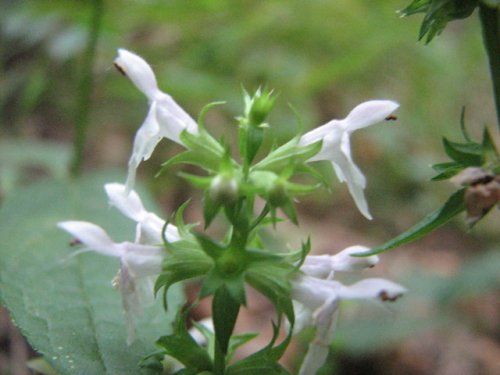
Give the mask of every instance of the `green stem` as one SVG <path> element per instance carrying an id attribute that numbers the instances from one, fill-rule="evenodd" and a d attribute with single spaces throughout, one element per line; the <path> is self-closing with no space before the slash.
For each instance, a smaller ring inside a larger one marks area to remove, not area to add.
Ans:
<path id="1" fill-rule="evenodd" d="M 483 38 L 488 57 L 493 87 L 494 97 L 496 108 L 498 125 L 500 126 L 500 10 L 497 8 L 493 8 L 483 4 L 479 4 L 479 14 L 483 32 Z"/>
<path id="2" fill-rule="evenodd" d="M 220 346 L 216 339 L 214 347 L 214 370 L 213 374 L 216 375 L 224 375 L 225 369 L 225 355 L 220 348 Z"/>
<path id="3" fill-rule="evenodd" d="M 104 0 L 92 0 L 92 12 L 89 24 L 89 37 L 82 63 L 82 72 L 78 86 L 77 93 L 77 102 L 75 112 L 75 128 L 73 140 L 74 150 L 73 158 L 71 163 L 70 170 L 72 176 L 77 176 L 82 173 L 84 149 L 89 123 L 89 119 L 93 81 L 93 69 L 98 38 L 100 32 L 103 14 Z"/>

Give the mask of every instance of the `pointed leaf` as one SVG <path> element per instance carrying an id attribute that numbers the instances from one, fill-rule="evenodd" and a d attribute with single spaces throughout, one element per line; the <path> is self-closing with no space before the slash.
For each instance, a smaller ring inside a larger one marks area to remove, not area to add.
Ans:
<path id="1" fill-rule="evenodd" d="M 240 306 L 240 304 L 232 298 L 229 292 L 225 286 L 221 286 L 215 293 L 212 305 L 212 315 L 214 323 L 215 332 L 217 343 L 222 353 L 227 354 L 228 350 L 229 341 L 231 337 L 238 314 Z"/>
<path id="2" fill-rule="evenodd" d="M 189 334 L 185 326 L 185 314 L 178 314 L 178 321 L 176 325 L 175 333 L 171 335 L 163 336 L 156 342 L 158 346 L 165 350 L 165 354 L 166 354 L 176 359 L 189 369 L 193 369 L 197 372 L 204 371 L 208 371 L 212 370 L 213 365 L 210 357 L 206 350 L 198 345 L 194 339 Z"/>
<path id="3" fill-rule="evenodd" d="M 450 158 L 455 161 L 466 166 L 480 166 L 482 163 L 482 153 L 481 146 L 476 143 L 464 143 L 464 144 L 452 142 L 443 137 L 443 142 L 445 151 Z"/>
<path id="4" fill-rule="evenodd" d="M 421 221 L 406 231 L 385 243 L 366 252 L 351 254 L 353 256 L 368 256 L 381 253 L 392 249 L 402 245 L 416 240 L 447 222 L 460 213 L 465 210 L 464 199 L 465 189 L 461 189 L 452 194 L 444 206 L 435 211 L 427 216 Z"/>

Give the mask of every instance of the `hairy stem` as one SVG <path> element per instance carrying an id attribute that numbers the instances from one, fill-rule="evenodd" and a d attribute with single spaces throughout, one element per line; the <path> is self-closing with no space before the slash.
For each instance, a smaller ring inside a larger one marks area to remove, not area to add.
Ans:
<path id="1" fill-rule="evenodd" d="M 73 141 L 74 148 L 70 171 L 72 176 L 77 176 L 82 172 L 84 149 L 88 129 L 93 81 L 93 67 L 95 58 L 97 42 L 101 27 L 102 19 L 104 11 L 104 0 L 92 0 L 91 6 L 92 6 L 89 24 L 89 39 L 83 56 L 82 65 L 82 71 L 78 85 L 75 114 L 75 127 Z"/>
<path id="2" fill-rule="evenodd" d="M 479 14 L 483 32 L 483 38 L 486 51 L 488 56 L 491 75 L 493 87 L 494 99 L 496 107 L 497 119 L 498 124 L 500 127 L 500 12 L 499 8 L 493 8 L 480 3 L 479 8 Z"/>

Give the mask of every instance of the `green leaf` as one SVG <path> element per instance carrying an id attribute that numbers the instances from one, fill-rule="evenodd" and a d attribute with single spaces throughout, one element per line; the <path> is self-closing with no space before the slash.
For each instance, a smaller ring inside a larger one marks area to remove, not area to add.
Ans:
<path id="1" fill-rule="evenodd" d="M 164 307 L 166 311 L 168 307 L 166 296 L 170 287 L 177 282 L 204 275 L 209 271 L 213 264 L 212 260 L 202 251 L 194 246 L 192 242 L 184 241 L 179 241 L 169 245 L 169 255 L 164 261 L 162 274 L 157 279 L 155 285 L 155 294 L 162 288 L 164 288 L 163 294 L 164 296 Z"/>
<path id="2" fill-rule="evenodd" d="M 227 289 L 225 285 L 222 285 L 215 293 L 212 305 L 212 314 L 214 325 L 217 344 L 224 355 L 228 353 L 229 343 L 239 311 L 240 303 L 233 298 Z"/>
<path id="3" fill-rule="evenodd" d="M 444 224 L 460 213 L 465 210 L 464 199 L 465 189 L 460 189 L 451 195 L 445 204 L 440 208 L 428 215 L 421 221 L 406 231 L 385 243 L 366 252 L 352 254 L 352 256 L 368 256 L 381 253 L 418 239 Z"/>
<path id="4" fill-rule="evenodd" d="M 245 278 L 247 282 L 264 295 L 275 305 L 279 313 L 284 313 L 290 322 L 294 323 L 294 316 L 293 307 L 291 301 L 291 288 L 289 280 L 292 274 L 296 271 L 293 265 L 283 262 L 273 261 L 275 262 L 265 261 L 260 262 L 253 262 L 245 272 Z"/>
<path id="5" fill-rule="evenodd" d="M 436 181 L 448 179 L 452 177 L 457 174 L 465 168 L 465 166 L 459 163 L 455 162 L 444 162 L 446 163 L 441 163 L 433 165 L 432 168 L 439 173 L 430 180 L 435 181 Z"/>
<path id="6" fill-rule="evenodd" d="M 126 343 L 126 330 L 120 294 L 111 286 L 111 281 L 116 274 L 119 264 L 117 260 L 90 252 L 73 257 L 67 234 L 55 227 L 57 222 L 70 219 L 91 221 L 102 226 L 117 241 L 130 240 L 134 238 L 135 224 L 115 210 L 110 210 L 103 188 L 105 182 L 125 180 L 125 176 L 109 172 L 84 176 L 79 180 L 68 182 L 43 181 L 12 194 L 5 202 L 0 212 L 0 302 L 8 308 L 15 323 L 21 330 L 35 350 L 43 354 L 51 366 L 61 375 L 97 374 L 133 375 L 141 373 L 138 364 L 142 357 L 154 350 L 153 344 L 160 332 L 165 332 L 174 315 L 165 313 L 158 302 L 146 309 L 143 315 L 137 318 L 137 340 L 129 347 Z M 170 304 L 177 307 L 183 299 L 179 288 L 170 294 Z M 146 202 L 146 206 L 152 206 L 151 202 Z"/>
<path id="7" fill-rule="evenodd" d="M 495 143 L 489 129 L 485 127 L 483 134 L 482 145 L 482 157 L 484 161 L 486 169 L 492 165 L 497 167 L 492 169 L 499 169 L 498 165 L 500 162 L 500 156 L 498 151 L 496 148 Z M 500 171 L 494 170 L 495 173 L 499 173 Z"/>
<path id="8" fill-rule="evenodd" d="M 44 141 L 23 140 L 8 138 L 0 141 L 0 189 L 4 195 L 15 191 L 23 180 L 23 173 L 30 170 L 29 168 L 37 168 L 49 173 L 53 177 L 60 179 L 64 178 L 67 174 L 69 163 L 71 156 L 71 151 L 69 147 L 60 143 Z"/>
<path id="9" fill-rule="evenodd" d="M 482 162 L 482 149 L 481 145 L 473 142 L 463 143 L 455 143 L 443 138 L 443 142 L 445 151 L 450 158 L 455 161 L 465 166 L 481 166 Z"/>
<path id="10" fill-rule="evenodd" d="M 276 346 L 273 346 L 279 334 L 279 325 L 273 324 L 273 336 L 269 344 L 262 349 L 228 367 L 226 373 L 228 375 L 250 375 L 257 374 L 280 375 L 290 374 L 277 362 L 281 357 L 289 344 L 292 336 L 292 328 L 283 342 Z"/>
<path id="11" fill-rule="evenodd" d="M 175 334 L 163 336 L 156 342 L 158 346 L 165 350 L 165 354 L 166 354 L 176 359 L 190 370 L 192 369 L 197 372 L 211 370 L 213 366 L 212 361 L 206 350 L 198 345 L 188 332 L 185 325 L 186 314 L 179 313 L 176 322 Z"/>
<path id="12" fill-rule="evenodd" d="M 214 202 L 210 197 L 210 193 L 207 189 L 204 193 L 203 202 L 203 207 L 204 225 L 205 229 L 209 227 L 213 220 L 219 212 L 222 207 L 221 203 Z"/>
<path id="13" fill-rule="evenodd" d="M 414 0 L 411 4 L 399 12 L 403 16 L 407 16 L 419 13 L 426 13 L 419 33 L 419 39 L 421 39 L 427 34 L 426 43 L 428 43 L 437 35 L 439 35 L 446 26 L 448 22 L 458 19 L 466 18 L 472 13 L 478 4 L 478 0 Z"/>
<path id="14" fill-rule="evenodd" d="M 205 155 L 188 150 L 174 156 L 161 165 L 161 170 L 155 175 L 158 176 L 165 170 L 177 164 L 188 164 L 197 166 L 207 171 L 212 172 L 216 171 L 218 167 L 218 160 L 213 158 L 207 159 Z"/>
<path id="15" fill-rule="evenodd" d="M 299 146 L 300 137 L 297 136 L 285 144 L 272 151 L 262 160 L 251 169 L 256 170 L 267 170 L 280 171 L 292 162 L 299 164 L 309 159 L 320 151 L 322 146 L 322 141 L 317 142 L 303 146 Z"/>
<path id="16" fill-rule="evenodd" d="M 233 357 L 237 349 L 255 338 L 260 334 L 257 333 L 246 333 L 242 334 L 236 335 L 231 336 L 228 347 L 228 352 L 226 357 L 228 362 L 232 357 Z"/>

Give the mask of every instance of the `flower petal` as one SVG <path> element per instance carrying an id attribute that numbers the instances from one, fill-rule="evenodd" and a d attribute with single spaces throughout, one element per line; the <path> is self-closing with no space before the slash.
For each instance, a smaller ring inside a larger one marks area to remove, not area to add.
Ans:
<path id="1" fill-rule="evenodd" d="M 341 299 L 379 299 L 383 301 L 392 301 L 403 295 L 407 290 L 402 286 L 386 279 L 376 278 L 371 278 L 362 280 L 350 286 L 342 286 L 338 292 Z"/>
<path id="2" fill-rule="evenodd" d="M 63 222 L 59 222 L 57 226 L 69 233 L 90 249 L 107 256 L 121 257 L 123 253 L 123 249 L 115 244 L 104 230 L 98 226 L 92 223 L 81 221 L 67 221 Z"/>
<path id="3" fill-rule="evenodd" d="M 375 255 L 366 257 L 354 257 L 350 255 L 353 254 L 368 251 L 369 247 L 358 245 L 348 247 L 336 254 L 332 258 L 332 268 L 336 271 L 355 271 L 360 270 L 371 267 L 375 266 L 379 261 L 379 257 Z"/>
<path id="4" fill-rule="evenodd" d="M 136 170 L 140 163 L 144 160 L 149 159 L 156 146 L 160 141 L 162 137 L 159 130 L 159 126 L 156 117 L 156 106 L 155 102 L 152 102 L 149 112 L 144 122 L 138 130 L 135 136 L 132 155 L 129 160 L 127 181 L 126 182 L 126 188 L 128 193 L 132 189 L 135 182 Z"/>
<path id="5" fill-rule="evenodd" d="M 313 323 L 316 329 L 315 337 L 309 344 L 307 353 L 299 371 L 299 375 L 304 375 L 315 374 L 324 364 L 328 356 L 329 348 L 334 336 L 335 328 L 338 315 L 339 300 L 337 297 L 333 296 L 326 301 L 321 307 L 314 312 L 313 317 Z"/>
<path id="6" fill-rule="evenodd" d="M 334 255 L 308 255 L 300 269 L 303 272 L 307 275 L 319 278 L 326 279 L 333 273 L 337 271 L 345 272 L 348 271 L 355 271 L 374 266 L 379 260 L 378 256 L 362 257 L 354 257 L 350 254 L 367 251 L 369 248 L 362 246 L 351 246 Z"/>
<path id="7" fill-rule="evenodd" d="M 114 62 L 116 67 L 134 83 L 134 85 L 148 97 L 150 101 L 154 100 L 158 90 L 157 82 L 153 71 L 148 63 L 141 57 L 125 49 L 118 49 L 118 56 Z"/>
<path id="8" fill-rule="evenodd" d="M 158 94 L 156 99 L 157 107 L 157 118 L 160 128 L 160 132 L 162 136 L 182 145 L 180 138 L 180 134 L 184 130 L 194 134 L 196 133 L 198 128 L 197 124 L 173 99 L 170 95 L 163 93 Z"/>
<path id="9" fill-rule="evenodd" d="M 140 221 L 144 219 L 147 213 L 139 196 L 134 190 L 131 191 L 127 194 L 125 185 L 118 183 L 107 183 L 104 187 L 109 200 L 110 204 L 118 209 L 123 214 L 127 217 L 135 221 Z"/>
<path id="10" fill-rule="evenodd" d="M 162 263 L 164 258 L 161 254 L 155 255 L 148 255 L 133 253 L 129 253 L 131 254 L 126 254 L 122 257 L 122 261 L 128 266 L 130 274 L 134 277 L 137 278 L 149 276 L 160 275 L 162 268 Z M 160 251 L 164 249 L 159 248 Z"/>
<path id="11" fill-rule="evenodd" d="M 298 302 L 308 307 L 309 309 L 314 310 L 323 305 L 326 300 L 337 295 L 337 292 L 344 286 L 340 283 L 332 280 L 325 280 L 309 276 L 299 276 L 292 281 L 292 298 Z"/>
<path id="12" fill-rule="evenodd" d="M 364 193 L 364 184 L 359 183 L 363 181 L 360 178 L 361 173 L 357 167 L 354 163 L 350 163 L 345 157 L 340 157 L 331 162 L 332 163 L 339 179 L 346 182 L 350 193 L 357 207 L 362 214 L 368 219 L 372 219 Z"/>
<path id="13" fill-rule="evenodd" d="M 351 132 L 377 123 L 383 120 L 399 107 L 399 104 L 393 101 L 387 100 L 372 100 L 360 104 L 354 108 L 342 122 L 343 128 L 349 132 Z"/>

